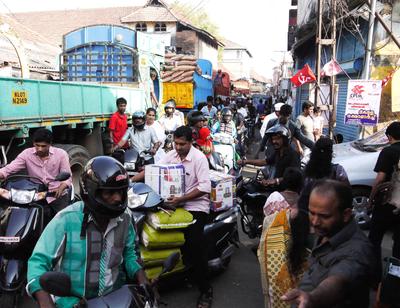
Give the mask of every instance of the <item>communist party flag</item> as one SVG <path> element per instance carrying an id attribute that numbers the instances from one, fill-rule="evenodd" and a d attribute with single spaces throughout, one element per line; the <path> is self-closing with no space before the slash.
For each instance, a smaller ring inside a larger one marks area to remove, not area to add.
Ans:
<path id="1" fill-rule="evenodd" d="M 309 83 L 317 80 L 314 74 L 308 64 L 304 64 L 306 65 L 299 71 L 290 79 L 293 84 L 297 87 L 298 87 L 306 83 Z"/>

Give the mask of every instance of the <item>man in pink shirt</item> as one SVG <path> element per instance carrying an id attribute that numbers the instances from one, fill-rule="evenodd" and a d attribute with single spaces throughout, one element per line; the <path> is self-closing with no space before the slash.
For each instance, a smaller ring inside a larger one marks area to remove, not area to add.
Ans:
<path id="1" fill-rule="evenodd" d="M 182 164 L 185 169 L 185 193 L 183 196 L 170 198 L 166 200 L 166 204 L 174 208 L 182 206 L 192 214 L 196 222 L 185 230 L 185 244 L 182 249 L 185 265 L 189 264 L 193 265 L 193 279 L 199 287 L 201 293 L 196 307 L 211 307 L 213 293 L 212 288 L 207 279 L 207 252 L 204 234 L 204 227 L 207 221 L 210 205 L 209 193 L 211 192 L 211 184 L 209 174 L 209 164 L 204 154 L 200 151 L 192 146 L 192 130 L 187 126 L 181 126 L 175 130 L 174 137 L 175 149 L 167 153 L 165 157 L 160 160 L 157 164 Z M 131 178 L 134 181 L 142 181 L 145 177 L 143 172 Z"/>
<path id="2" fill-rule="evenodd" d="M 40 128 L 33 134 L 33 143 L 34 147 L 26 149 L 22 152 L 8 165 L 0 169 L 0 180 L 6 179 L 10 175 L 25 169 L 29 175 L 41 179 L 44 183 L 49 185 L 49 191 L 54 192 L 54 197 L 49 197 L 46 199 L 49 205 L 44 209 L 47 222 L 59 211 L 66 207 L 69 203 L 69 197 L 68 190 L 72 182 L 71 178 L 62 182 L 54 181 L 55 177 L 61 172 L 67 172 L 72 175 L 69 162 L 68 154 L 63 149 L 52 147 L 52 132 L 44 128 Z"/>

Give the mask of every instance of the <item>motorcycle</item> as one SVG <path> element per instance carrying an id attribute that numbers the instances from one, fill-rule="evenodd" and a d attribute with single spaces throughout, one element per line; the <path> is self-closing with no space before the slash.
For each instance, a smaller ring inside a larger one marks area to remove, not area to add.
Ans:
<path id="1" fill-rule="evenodd" d="M 225 173 L 229 173 L 229 171 L 235 168 L 236 168 L 236 155 L 235 142 L 234 138 L 230 135 L 225 133 L 217 133 L 213 135 L 213 143 L 215 152 L 219 153 L 221 156 L 223 160 L 224 164 Z"/>
<path id="2" fill-rule="evenodd" d="M 266 201 L 271 192 L 260 183 L 262 179 L 268 179 L 268 169 L 258 169 L 255 177 L 242 180 L 237 186 L 237 201 L 239 206 L 241 227 L 244 233 L 251 239 L 261 237 L 264 217 L 264 213 L 263 208 Z"/>
<path id="3" fill-rule="evenodd" d="M 47 272 L 40 277 L 40 283 L 44 290 L 50 294 L 60 297 L 74 297 L 79 298 L 80 301 L 76 307 L 98 308 L 119 307 L 144 308 L 158 308 L 160 303 L 158 293 L 156 289 L 157 283 L 161 276 L 171 271 L 177 264 L 180 257 L 179 253 L 173 253 L 164 261 L 162 270 L 158 277 L 153 280 L 149 288 L 143 285 L 127 284 L 116 290 L 105 295 L 90 299 L 87 299 L 79 295 L 75 294 L 71 291 L 71 279 L 67 274 L 60 272 Z"/>
<path id="4" fill-rule="evenodd" d="M 246 146 L 250 145 L 254 138 L 255 134 L 255 122 L 254 118 L 251 118 L 249 117 L 245 119 L 245 125 L 246 129 L 245 136 Z"/>
<path id="5" fill-rule="evenodd" d="M 133 148 L 130 148 L 125 150 L 123 149 L 119 149 L 115 151 L 112 153 L 112 157 L 113 157 L 119 161 L 120 163 L 124 165 L 124 167 L 128 173 L 129 176 L 133 176 L 137 174 L 142 171 L 144 167 L 147 163 L 145 159 L 145 155 L 149 153 L 148 151 L 144 151 L 139 154 L 137 150 Z"/>
<path id="6" fill-rule="evenodd" d="M 19 296 L 23 293 L 26 281 L 27 267 L 27 262 L 45 226 L 44 213 L 44 206 L 47 206 L 45 199 L 49 196 L 53 196 L 55 194 L 48 191 L 48 185 L 44 183 L 38 178 L 26 175 L 10 175 L 2 184 L 0 190 L 0 196 L 2 212 L 0 214 L 0 307 L 4 308 L 9 307 L 16 307 Z M 55 181 L 66 181 L 71 175 L 66 172 L 61 172 L 55 179 Z"/>
<path id="7" fill-rule="evenodd" d="M 208 262 L 208 269 L 213 272 L 225 269 L 229 263 L 232 256 L 235 250 L 235 246 L 238 247 L 238 234 L 237 225 L 238 209 L 234 207 L 224 211 L 218 212 L 211 212 L 207 223 L 204 229 L 205 240 L 208 244 L 207 250 Z M 164 200 L 147 185 L 143 183 L 133 183 L 128 192 L 128 207 L 131 212 L 136 230 L 137 235 L 141 234 L 147 213 L 158 210 L 165 210 Z M 137 237 L 137 242 L 140 240 Z"/>
<path id="8" fill-rule="evenodd" d="M 174 131 L 165 131 L 166 136 L 166 140 L 165 138 L 163 149 L 165 152 L 166 153 L 172 150 L 173 150 L 173 137 Z"/>

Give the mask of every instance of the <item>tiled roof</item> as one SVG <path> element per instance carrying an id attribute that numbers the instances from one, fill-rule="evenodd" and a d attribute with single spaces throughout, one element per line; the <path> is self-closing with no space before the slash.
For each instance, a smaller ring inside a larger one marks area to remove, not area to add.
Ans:
<path id="1" fill-rule="evenodd" d="M 177 22 L 177 19 L 167 8 L 159 6 L 146 6 L 148 7 L 143 7 L 136 10 L 132 13 L 122 18 L 121 17 L 121 22 L 125 23 L 140 22 Z"/>
<path id="2" fill-rule="evenodd" d="M 246 50 L 247 48 L 235 42 L 228 40 L 229 39 L 224 39 L 223 42 L 225 46 L 224 48 L 227 49 L 239 49 Z"/>
<path id="3" fill-rule="evenodd" d="M 61 49 L 55 45 L 51 44 L 49 40 L 11 17 L 6 15 L 0 15 L 0 22 L 9 25 L 8 34 L 13 37 L 16 37 L 23 45 L 28 64 L 31 68 L 58 69 L 57 64 L 57 60 L 60 53 Z M 7 39 L 3 36 L 0 37 L 0 61 L 6 61 L 17 64 L 19 63 L 15 49 Z"/>
<path id="4" fill-rule="evenodd" d="M 52 11 L 31 12 L 19 13 L 14 13 L 13 16 L 27 27 L 38 33 L 40 33 L 47 38 L 51 43 L 58 45 L 62 44 L 62 36 L 67 33 L 78 28 L 85 26 L 97 24 L 121 24 L 121 18 L 130 14 L 141 7 L 121 7 L 99 8 L 74 10 Z"/>

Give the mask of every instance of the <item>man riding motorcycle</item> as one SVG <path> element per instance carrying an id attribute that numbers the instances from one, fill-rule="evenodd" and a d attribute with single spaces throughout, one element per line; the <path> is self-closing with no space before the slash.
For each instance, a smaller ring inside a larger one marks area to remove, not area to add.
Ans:
<path id="1" fill-rule="evenodd" d="M 81 194 L 83 201 L 79 201 L 58 213 L 48 225 L 42 234 L 28 262 L 28 281 L 27 290 L 38 302 L 41 307 L 54 307 L 53 298 L 42 289 L 39 279 L 45 272 L 56 270 L 65 273 L 72 278 L 72 293 L 89 299 L 104 295 L 120 288 L 128 280 L 135 280 L 140 284 L 147 285 L 148 282 L 144 272 L 138 262 L 135 247 L 135 233 L 130 216 L 125 210 L 127 206 L 127 193 L 129 182 L 128 175 L 123 166 L 112 157 L 100 156 L 90 160 L 85 167 L 80 179 Z M 56 298 L 56 307 L 72 307 L 78 302 L 80 298 L 68 297 Z"/>
<path id="2" fill-rule="evenodd" d="M 212 128 L 212 133 L 225 133 L 232 136 L 232 137 L 236 139 L 237 137 L 237 131 L 236 126 L 233 120 L 233 113 L 231 109 L 227 107 L 226 107 L 222 109 L 221 114 L 222 120 L 215 123 Z"/>
<path id="3" fill-rule="evenodd" d="M 146 116 L 143 111 L 138 111 L 133 113 L 132 117 L 132 121 L 133 127 L 128 129 L 121 140 L 115 148 L 116 149 L 121 148 L 125 143 L 129 138 L 131 145 L 139 154 L 144 153 L 145 164 L 150 164 L 154 163 L 154 156 L 161 144 L 157 137 L 156 133 L 153 128 L 145 125 Z"/>
<path id="4" fill-rule="evenodd" d="M 33 147 L 26 149 L 22 152 L 8 165 L 0 169 L 0 179 L 5 179 L 11 174 L 26 169 L 29 176 L 37 177 L 45 183 L 49 183 L 49 191 L 54 193 L 54 197 L 50 196 L 46 198 L 48 205 L 44 209 L 46 223 L 59 211 L 66 207 L 70 201 L 70 196 L 67 189 L 73 184 L 71 179 L 60 182 L 54 180 L 57 175 L 61 172 L 67 172 L 72 175 L 70 167 L 68 155 L 63 149 L 57 148 L 52 146 L 52 142 L 53 136 L 50 130 L 43 128 L 39 128 L 33 135 Z"/>
<path id="5" fill-rule="evenodd" d="M 254 159 L 250 160 L 244 159 L 238 162 L 238 164 L 250 164 L 258 166 L 268 166 L 268 178 L 263 180 L 262 183 L 265 186 L 272 186 L 274 185 L 279 186 L 283 178 L 283 174 L 286 168 L 291 167 L 300 168 L 300 159 L 299 154 L 289 145 L 290 136 L 290 132 L 284 125 L 278 124 L 267 130 L 265 134 L 270 141 L 275 151 L 269 156 L 264 159 Z"/>
<path id="6" fill-rule="evenodd" d="M 177 128 L 183 125 L 184 125 L 181 115 L 177 113 L 175 101 L 172 99 L 167 101 L 164 107 L 165 114 L 159 119 L 159 122 L 163 127 L 167 134 L 168 133 L 174 132 Z"/>

